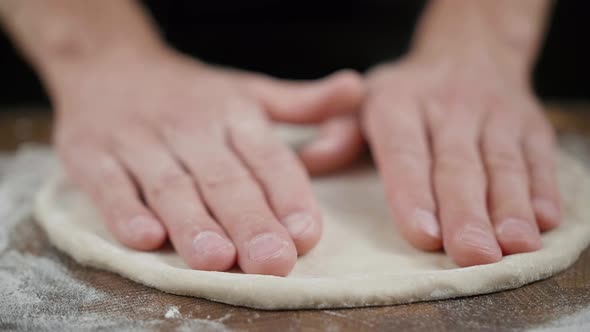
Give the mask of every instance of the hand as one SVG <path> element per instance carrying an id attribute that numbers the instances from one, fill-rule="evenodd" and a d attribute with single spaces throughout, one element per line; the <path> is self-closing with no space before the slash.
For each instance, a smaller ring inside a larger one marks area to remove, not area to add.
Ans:
<path id="1" fill-rule="evenodd" d="M 343 72 L 317 82 L 306 83 L 286 82 L 255 74 L 214 68 L 170 52 L 127 59 L 121 56 L 73 67 L 51 91 L 58 116 L 55 137 L 57 149 L 70 176 L 81 189 L 88 194 L 101 213 L 108 229 L 117 240 L 132 248 L 146 250 L 159 248 L 168 237 L 177 252 L 191 268 L 206 270 L 228 270 L 237 262 L 245 273 L 285 275 L 292 269 L 297 257 L 315 246 L 321 235 L 321 215 L 311 192 L 307 173 L 295 154 L 272 134 L 270 120 L 300 123 L 318 122 L 355 111 L 363 98 L 362 83 L 356 74 Z M 304 148 L 306 158 L 313 161 L 322 156 L 322 142 Z M 347 134 L 351 119 L 326 122 L 326 127 L 339 127 Z M 340 136 L 327 134 L 323 140 L 338 142 Z"/>
<path id="2" fill-rule="evenodd" d="M 540 232 L 556 227 L 560 221 L 560 206 L 554 166 L 554 133 L 541 111 L 541 107 L 524 81 L 493 63 L 475 63 L 456 57 L 447 61 L 416 59 L 410 57 L 398 63 L 384 65 L 373 70 L 368 76 L 368 96 L 362 113 L 363 125 L 385 185 L 389 204 L 399 228 L 405 238 L 418 248 L 435 251 L 443 246 L 448 255 L 460 266 L 466 266 L 496 262 L 504 255 L 538 250 L 541 246 Z"/>

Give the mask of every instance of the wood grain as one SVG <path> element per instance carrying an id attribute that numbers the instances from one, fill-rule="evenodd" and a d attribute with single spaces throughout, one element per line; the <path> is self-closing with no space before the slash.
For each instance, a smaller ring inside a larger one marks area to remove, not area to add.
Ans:
<path id="1" fill-rule="evenodd" d="M 457 299 L 392 306 L 354 309 L 330 310 L 264 311 L 226 305 L 196 298 L 167 294 L 136 283 L 109 272 L 81 266 L 52 247 L 33 219 L 20 226 L 26 228 L 30 235 L 29 240 L 13 244 L 20 251 L 51 258 L 62 263 L 72 275 L 89 285 L 109 295 L 108 300 L 79 309 L 86 312 L 100 313 L 108 317 L 110 313 L 124 313 L 134 327 L 145 327 L 141 322 L 158 321 L 144 329 L 169 331 L 182 327 L 181 323 L 189 319 L 200 319 L 222 323 L 229 330 L 281 331 L 387 331 L 391 330 L 414 331 L 453 331 L 472 330 L 485 331 L 516 330 L 547 326 L 556 324 L 570 328 L 568 318 L 590 309 L 590 250 L 586 250 L 572 267 L 553 277 L 513 290 L 490 294 Z M 48 142 L 51 124 L 50 114 L 20 110 L 19 112 L 0 112 L 0 150 L 10 150 L 25 142 Z M 556 104 L 549 107 L 549 117 L 560 131 L 575 132 L 590 134 L 590 104 Z M 164 319 L 165 309 L 177 305 L 183 320 Z M 162 310 L 142 310 L 147 306 L 162 308 Z"/>

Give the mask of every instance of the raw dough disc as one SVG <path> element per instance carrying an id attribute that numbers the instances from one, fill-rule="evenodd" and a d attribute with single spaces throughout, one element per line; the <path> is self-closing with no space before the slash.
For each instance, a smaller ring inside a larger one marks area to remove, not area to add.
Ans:
<path id="1" fill-rule="evenodd" d="M 514 288 L 548 277 L 566 268 L 574 262 L 590 240 L 590 208 L 587 203 L 590 198 L 589 174 L 582 164 L 561 152 L 558 166 L 565 211 L 565 222 L 557 229 L 543 235 L 543 249 L 537 252 L 507 256 L 498 263 L 459 269 L 442 253 L 427 253 L 414 249 L 397 234 L 385 204 L 383 190 L 375 170 L 369 167 L 360 168 L 331 176 L 314 179 L 313 188 L 323 210 L 325 225 L 323 238 L 315 249 L 299 259 L 293 271 L 286 278 L 261 275 L 247 275 L 237 272 L 209 272 L 190 270 L 170 248 L 155 252 L 142 252 L 130 250 L 117 242 L 108 234 L 96 212 L 85 196 L 70 185 L 60 172 L 44 186 L 37 196 L 36 215 L 54 245 L 74 258 L 80 263 L 112 271 L 140 283 L 171 293 L 200 297 L 231 304 L 268 309 L 323 308 L 352 307 L 395 304 L 457 297 L 485 293 Z"/>

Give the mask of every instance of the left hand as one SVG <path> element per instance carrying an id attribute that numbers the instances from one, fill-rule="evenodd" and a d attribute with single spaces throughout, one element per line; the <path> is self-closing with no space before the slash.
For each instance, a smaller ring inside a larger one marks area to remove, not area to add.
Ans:
<path id="1" fill-rule="evenodd" d="M 385 184 L 388 201 L 401 234 L 416 247 L 428 250 L 444 249 L 459 266 L 466 266 L 496 262 L 504 255 L 538 250 L 541 246 L 540 232 L 556 227 L 560 221 L 560 207 L 554 163 L 554 134 L 526 80 L 493 63 L 471 62 L 464 59 L 452 58 L 446 62 L 439 58 L 435 60 L 415 59 L 411 56 L 397 63 L 387 64 L 374 69 L 367 77 L 368 93 L 362 114 L 362 124 Z"/>

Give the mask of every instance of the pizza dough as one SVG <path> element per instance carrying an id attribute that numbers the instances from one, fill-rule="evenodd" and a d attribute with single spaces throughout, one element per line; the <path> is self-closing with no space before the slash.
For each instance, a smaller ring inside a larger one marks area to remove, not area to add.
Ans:
<path id="1" fill-rule="evenodd" d="M 74 188 L 59 173 L 44 186 L 37 196 L 36 215 L 54 245 L 76 259 L 79 263 L 112 271 L 135 281 L 170 293 L 200 297 L 226 303 L 265 309 L 328 308 L 384 305 L 450 298 L 485 293 L 514 288 L 548 277 L 570 266 L 590 241 L 590 179 L 588 171 L 577 161 L 562 152 L 559 159 L 559 172 L 565 212 L 565 223 L 557 229 L 542 235 L 543 249 L 538 252 L 506 256 L 499 263 L 458 269 L 444 253 L 427 253 L 413 248 L 397 233 L 386 206 L 382 186 L 374 169 L 368 166 L 313 180 L 313 188 L 323 210 L 325 222 L 324 235 L 318 246 L 308 254 L 299 259 L 294 269 L 288 277 L 243 274 L 238 271 L 228 272 L 211 272 L 190 270 L 170 248 L 155 252 L 142 252 L 131 250 L 120 244 L 107 233 L 97 213 L 86 197 Z"/>

